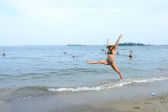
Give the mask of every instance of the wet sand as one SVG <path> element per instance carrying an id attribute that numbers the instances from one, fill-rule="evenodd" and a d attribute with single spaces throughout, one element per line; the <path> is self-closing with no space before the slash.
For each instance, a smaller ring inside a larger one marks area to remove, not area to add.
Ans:
<path id="1" fill-rule="evenodd" d="M 163 82 L 155 81 L 157 82 L 141 84 L 137 84 L 120 88 L 106 90 L 100 91 L 75 92 L 65 93 L 55 93 L 46 95 L 36 96 L 31 97 L 22 99 L 2 100 L 0 102 L 0 112 L 168 112 L 168 88 L 167 90 L 168 81 L 161 81 Z"/>
<path id="2" fill-rule="evenodd" d="M 168 95 L 159 95 L 161 96 L 149 97 L 142 97 L 131 99 L 119 99 L 115 101 L 112 101 L 110 100 L 103 103 L 103 101 L 99 106 L 99 104 L 96 106 L 94 107 L 99 108 L 110 109 L 111 107 L 111 110 L 118 112 L 167 112 L 168 108 Z"/>
<path id="3" fill-rule="evenodd" d="M 87 104 L 72 106 L 68 108 L 65 108 L 61 110 L 57 110 L 57 112 L 167 112 L 168 110 L 168 95 L 159 95 L 161 96 L 149 97 L 142 97 L 130 99 L 124 99 L 120 98 L 116 100 L 110 100 L 110 99 L 107 101 L 99 102 L 92 104 L 89 105 Z"/>
<path id="4" fill-rule="evenodd" d="M 27 103 L 27 106 L 30 108 L 26 108 L 22 103 L 20 106 L 18 105 L 14 107 L 14 104 L 12 107 L 10 104 L 0 103 L 0 112 L 22 112 L 20 111 L 29 112 L 27 111 L 32 112 L 167 112 L 168 108 L 168 93 L 167 95 L 163 95 L 151 97 L 142 97 L 130 99 L 124 99 L 120 98 L 115 100 L 110 100 L 100 102 L 84 104 L 78 104 L 69 106 L 61 107 L 62 106 L 58 107 L 55 104 L 55 108 L 53 104 L 47 104 L 43 105 L 39 104 L 39 102 L 35 105 L 34 106 Z"/>

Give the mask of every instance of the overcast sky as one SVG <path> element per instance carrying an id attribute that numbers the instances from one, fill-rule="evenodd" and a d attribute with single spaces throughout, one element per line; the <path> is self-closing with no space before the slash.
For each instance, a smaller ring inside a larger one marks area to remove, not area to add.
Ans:
<path id="1" fill-rule="evenodd" d="M 0 46 L 3 45 L 55 45 L 78 44 L 94 44 L 101 45 L 106 43 L 106 39 L 109 38 L 113 41 L 115 41 L 120 33 L 125 34 L 121 41 L 122 42 L 139 42 L 149 44 L 168 44 L 168 0 L 0 0 Z"/>

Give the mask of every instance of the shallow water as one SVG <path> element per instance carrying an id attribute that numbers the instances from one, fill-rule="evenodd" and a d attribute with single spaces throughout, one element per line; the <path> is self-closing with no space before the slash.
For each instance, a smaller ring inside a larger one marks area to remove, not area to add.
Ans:
<path id="1" fill-rule="evenodd" d="M 5 57 L 0 56 L 0 85 L 1 97 L 4 89 L 12 89 L 16 91 L 17 96 L 21 94 L 24 96 L 31 96 L 36 95 L 47 94 L 51 92 L 80 91 L 88 91 L 93 90 L 95 91 L 109 89 L 120 87 L 124 87 L 124 85 L 132 85 L 136 83 L 147 83 L 149 82 L 167 80 L 168 78 L 168 46 L 122 46 L 118 48 L 119 53 L 116 57 L 116 62 L 124 76 L 124 80 L 118 80 L 119 76 L 114 72 L 110 66 L 106 65 L 90 65 L 86 63 L 86 60 L 90 60 L 105 59 L 107 55 L 101 49 L 106 49 L 105 46 L 12 46 L 8 47 L 2 47 L 6 53 Z M 128 58 L 129 50 L 133 50 L 133 59 Z"/>

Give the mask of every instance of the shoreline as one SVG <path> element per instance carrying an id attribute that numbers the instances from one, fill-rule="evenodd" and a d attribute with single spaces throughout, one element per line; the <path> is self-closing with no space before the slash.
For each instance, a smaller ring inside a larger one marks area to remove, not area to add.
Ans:
<path id="1" fill-rule="evenodd" d="M 50 99 L 43 98 L 43 102 L 36 101 L 32 100 L 30 101 L 33 101 L 33 105 L 32 102 L 17 102 L 13 104 L 10 104 L 0 103 L 0 111 L 3 112 L 46 112 L 167 112 L 168 108 L 168 93 L 165 94 L 162 94 L 157 96 L 149 97 L 144 97 L 126 98 L 122 98 L 105 100 L 96 102 L 75 104 L 73 102 L 71 105 L 67 104 L 62 105 L 62 103 L 66 103 L 61 101 L 60 100 L 60 104 L 59 104 L 53 101 L 58 101 L 55 99 Z M 42 101 L 41 98 L 40 101 Z M 67 100 L 66 104 L 68 102 Z"/>
<path id="2" fill-rule="evenodd" d="M 168 109 L 168 92 L 167 88 L 168 80 L 164 80 L 166 81 L 157 81 L 150 83 L 138 84 L 125 86 L 125 87 L 106 90 L 100 91 L 75 92 L 63 93 L 56 93 L 37 96 L 29 97 L 31 98 L 21 99 L 16 99 L 11 101 L 1 102 L 0 103 L 0 111 L 3 112 L 57 112 L 166 112 Z"/>

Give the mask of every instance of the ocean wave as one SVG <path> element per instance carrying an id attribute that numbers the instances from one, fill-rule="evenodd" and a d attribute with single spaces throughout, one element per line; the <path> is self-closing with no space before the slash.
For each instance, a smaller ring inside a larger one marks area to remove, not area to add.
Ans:
<path id="1" fill-rule="evenodd" d="M 73 92 L 88 91 L 96 91 L 105 90 L 109 89 L 122 87 L 126 85 L 137 84 L 142 83 L 146 83 L 150 82 L 159 81 L 168 80 L 168 77 L 154 77 L 156 78 L 151 78 L 143 79 L 141 78 L 137 79 L 139 78 L 135 79 L 127 79 L 118 81 L 114 83 L 108 83 L 103 85 L 92 87 L 80 87 L 64 88 L 48 88 L 48 91 L 53 92 Z"/>
<path id="2" fill-rule="evenodd" d="M 5 89 L 0 89 L 0 100 L 3 101 L 13 101 L 25 99 L 41 96 L 46 95 L 51 95 L 56 93 L 69 92 L 81 92 L 94 91 L 109 90 L 107 89 L 119 88 L 123 87 L 127 85 L 132 85 L 144 83 L 148 83 L 156 81 L 159 81 L 168 80 L 168 77 L 157 77 L 153 78 L 146 78 L 144 79 L 140 78 L 136 78 L 132 79 L 132 78 L 121 80 L 116 81 L 116 80 L 111 81 L 104 84 L 100 84 L 99 86 L 77 87 L 68 87 L 63 88 L 57 87 L 39 86 L 31 86 L 21 87 L 13 89 L 3 88 Z M 5 94 L 5 98 L 4 96 Z"/>
<path id="3" fill-rule="evenodd" d="M 33 97 L 45 95 L 50 93 L 47 88 L 48 87 L 41 87 L 35 86 L 37 87 L 32 87 L 26 86 L 28 87 L 22 87 L 17 89 L 9 90 L 6 89 L 5 91 L 3 90 L 4 91 L 1 90 L 2 93 L 3 91 L 6 92 L 11 91 L 11 93 L 7 99 L 5 100 L 9 101 L 13 101 L 17 100 L 30 98 Z"/>

